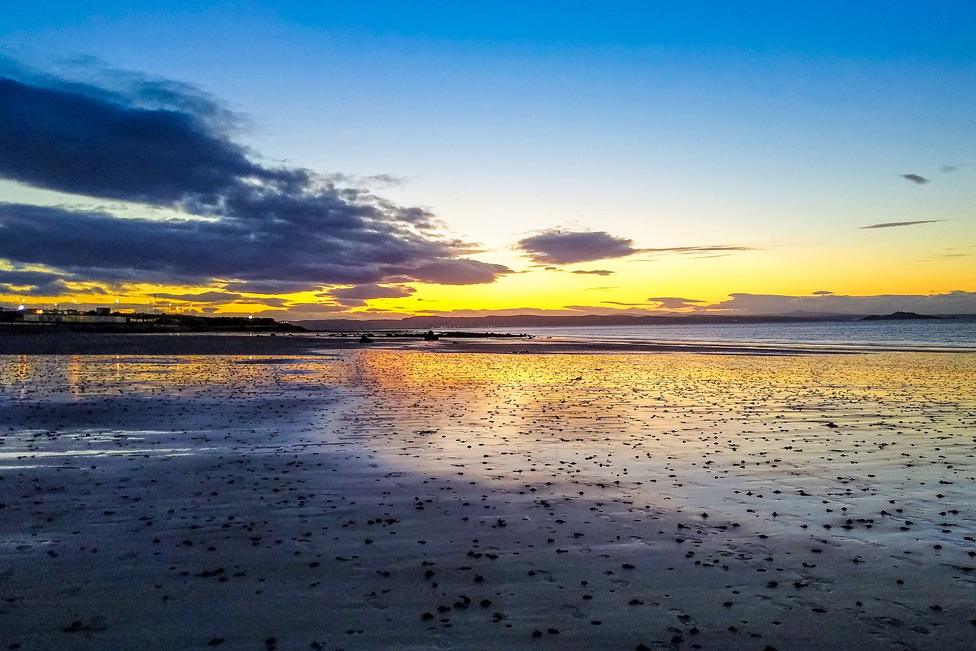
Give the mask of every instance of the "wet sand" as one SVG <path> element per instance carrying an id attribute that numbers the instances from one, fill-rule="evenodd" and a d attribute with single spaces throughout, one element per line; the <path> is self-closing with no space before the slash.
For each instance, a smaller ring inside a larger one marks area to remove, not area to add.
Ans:
<path id="1" fill-rule="evenodd" d="M 769 343 L 575 339 L 564 337 L 528 338 L 486 335 L 482 337 L 452 337 L 448 334 L 435 341 L 424 341 L 419 334 L 414 336 L 374 334 L 372 343 L 362 344 L 359 340 L 360 334 L 344 335 L 323 332 L 295 333 L 157 333 L 151 334 L 54 332 L 49 334 L 0 334 L 0 355 L 263 355 L 300 354 L 349 349 L 402 349 L 444 353 L 550 354 L 637 353 L 679 353 L 684 352 L 727 355 L 823 355 L 892 352 L 976 353 L 976 347 L 916 346 L 899 348 L 888 344 L 882 347 L 865 344 L 784 344 Z"/>
<path id="2" fill-rule="evenodd" d="M 438 346 L 438 355 L 415 349 L 265 351 L 265 355 L 25 355 L 0 357 L 0 649 L 376 649 L 657 649 L 974 648 L 976 631 L 976 355 L 903 353 L 831 355 L 577 354 L 453 354 Z"/>

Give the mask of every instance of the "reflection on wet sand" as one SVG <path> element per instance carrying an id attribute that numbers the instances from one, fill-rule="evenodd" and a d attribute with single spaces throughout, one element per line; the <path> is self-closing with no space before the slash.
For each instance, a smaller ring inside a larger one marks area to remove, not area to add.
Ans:
<path id="1" fill-rule="evenodd" d="M 372 350 L 281 357 L 0 357 L 0 486 L 0 571 L 5 573 L 0 642 L 34 647 L 132 644 L 153 648 L 206 647 L 369 648 L 395 645 L 448 648 L 753 648 L 842 647 L 968 648 L 976 629 L 972 594 L 976 583 L 976 355 L 901 354 L 819 356 L 600 355 L 513 355 Z"/>

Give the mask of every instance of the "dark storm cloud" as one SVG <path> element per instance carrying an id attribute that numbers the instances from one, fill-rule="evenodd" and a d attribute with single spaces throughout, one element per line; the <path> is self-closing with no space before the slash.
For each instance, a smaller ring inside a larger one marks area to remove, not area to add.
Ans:
<path id="1" fill-rule="evenodd" d="M 0 284 L 18 286 L 35 286 L 61 279 L 59 275 L 53 274 L 47 272 L 37 271 L 7 270 L 0 270 Z"/>
<path id="2" fill-rule="evenodd" d="M 393 276 L 424 282 L 461 284 L 490 282 L 510 269 L 463 258 L 472 251 L 472 245 L 439 236 L 440 223 L 424 209 L 400 207 L 357 188 L 340 188 L 309 170 L 261 164 L 248 150 L 231 139 L 237 118 L 213 99 L 185 84 L 127 75 L 111 89 L 26 74 L 14 75 L 10 66 L 0 66 L 0 104 L 0 177 L 35 187 L 105 199 L 172 208 L 203 219 L 172 220 L 120 218 L 108 212 L 0 203 L 0 257 L 22 264 L 41 264 L 91 280 L 207 283 L 221 279 L 231 291 L 261 292 L 274 288 L 296 291 L 341 283 L 375 283 Z"/>
<path id="3" fill-rule="evenodd" d="M 944 220 L 938 219 L 940 220 L 923 220 L 909 221 L 887 222 L 873 224 L 860 227 L 858 228 L 862 230 L 867 229 L 879 229 L 910 226 L 916 225 L 943 222 Z"/>
<path id="4" fill-rule="evenodd" d="M 421 282 L 449 285 L 461 285 L 480 284 L 492 282 L 496 277 L 513 272 L 507 267 L 502 265 L 487 263 L 471 259 L 459 258 L 439 260 L 409 267 L 395 267 L 390 269 L 391 273 L 398 273 Z"/>
<path id="5" fill-rule="evenodd" d="M 535 262 L 549 264 L 568 264 L 628 256 L 639 251 L 633 247 L 633 241 L 626 238 L 616 237 L 602 231 L 565 231 L 551 230 L 517 241 L 516 248 L 522 251 Z"/>
<path id="6" fill-rule="evenodd" d="M 0 175 L 32 186 L 92 196 L 172 206 L 190 200 L 215 205 L 222 194 L 246 180 L 298 187 L 309 180 L 307 173 L 301 170 L 267 169 L 249 161 L 244 150 L 210 128 L 205 120 L 185 110 L 141 108 L 62 89 L 38 87 L 7 78 L 0 81 Z"/>
<path id="7" fill-rule="evenodd" d="M 381 222 L 376 227 L 320 229 L 305 223 L 308 217 L 279 210 L 263 222 L 227 218 L 213 221 L 122 219 L 100 212 L 81 212 L 52 207 L 0 203 L 0 257 L 20 263 L 42 263 L 78 276 L 105 281 L 132 281 L 200 283 L 216 278 L 235 279 L 233 291 L 250 291 L 247 281 L 258 281 L 259 289 L 267 289 L 267 282 L 292 289 L 316 287 L 322 284 L 378 282 L 392 273 L 427 283 L 464 284 L 491 282 L 499 274 L 508 272 L 506 267 L 465 259 L 444 259 L 452 253 L 450 244 L 412 234 L 383 231 Z"/>
<path id="8" fill-rule="evenodd" d="M 268 295 L 287 294 L 311 290 L 319 287 L 310 287 L 308 281 L 291 281 L 287 280 L 283 281 L 271 280 L 252 280 L 244 282 L 230 282 L 225 285 L 225 289 L 232 292 L 243 291 L 254 294 L 263 294 Z"/>
<path id="9" fill-rule="evenodd" d="M 376 284 L 366 284 L 349 287 L 331 289 L 326 295 L 340 299 L 365 299 L 388 298 L 398 298 L 407 297 L 416 292 L 412 287 L 400 286 L 387 286 Z"/>
<path id="10" fill-rule="evenodd" d="M 930 180 L 920 175 L 912 173 L 902 174 L 901 177 L 915 184 L 922 185 L 926 184 L 930 182 Z"/>
<path id="11" fill-rule="evenodd" d="M 65 279 L 60 275 L 47 272 L 37 271 L 11 270 L 0 270 L 0 292 L 28 296 L 39 296 L 56 294 L 65 290 Z"/>
<path id="12" fill-rule="evenodd" d="M 258 298 L 244 297 L 241 299 L 233 302 L 233 304 L 242 305 L 256 305 L 270 307 L 285 308 L 291 306 L 291 301 L 285 298 L 275 297 L 266 297 Z"/>
<path id="13" fill-rule="evenodd" d="M 153 296 L 158 299 L 185 301 L 197 303 L 207 303 L 222 304 L 232 302 L 244 298 L 241 294 L 228 292 L 216 291 L 209 291 L 207 292 L 182 294 L 162 293 L 157 293 Z"/>

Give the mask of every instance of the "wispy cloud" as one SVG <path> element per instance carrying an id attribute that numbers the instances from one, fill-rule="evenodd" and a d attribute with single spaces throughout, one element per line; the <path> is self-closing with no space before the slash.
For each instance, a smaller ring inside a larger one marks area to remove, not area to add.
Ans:
<path id="1" fill-rule="evenodd" d="M 653 297 L 645 302 L 601 301 L 596 305 L 574 304 L 552 309 L 521 307 L 486 309 L 429 309 L 416 311 L 425 315 L 464 316 L 538 315 L 557 316 L 594 314 L 601 315 L 614 314 L 638 316 L 645 315 L 734 315 L 853 316 L 908 311 L 936 315 L 959 314 L 976 314 L 976 292 L 957 290 L 936 294 L 904 295 L 845 295 L 820 292 L 815 295 L 785 295 L 738 293 L 729 294 L 727 299 L 715 302 L 677 297 Z M 317 314 L 332 314 L 346 318 L 363 318 L 369 315 L 395 318 L 410 315 L 397 310 L 375 307 L 357 312 L 349 312 L 347 306 L 331 303 L 300 304 L 290 303 L 287 310 L 278 310 L 273 314 L 293 318 L 313 318 Z"/>
<path id="2" fill-rule="evenodd" d="M 338 185 L 350 185 L 358 187 L 363 186 L 378 186 L 389 187 L 402 186 L 408 182 L 409 178 L 388 174 L 377 174 L 362 176 L 351 175 L 338 172 L 334 172 L 329 174 L 321 175 L 323 179 Z"/>
<path id="3" fill-rule="evenodd" d="M 922 258 L 921 261 L 926 262 L 931 262 L 941 260 L 973 257 L 976 253 L 976 244 L 969 246 L 964 246 L 946 247 L 939 252 L 926 258 Z"/>
<path id="4" fill-rule="evenodd" d="M 684 255 L 696 255 L 723 252 L 741 252 L 759 250 L 754 247 L 733 245 L 710 245 L 706 246 L 692 246 L 649 248 L 641 249 L 642 252 Z"/>
<path id="5" fill-rule="evenodd" d="M 601 301 L 602 304 L 629 307 L 640 307 L 645 309 L 660 310 L 680 310 L 688 308 L 697 307 L 706 302 L 699 299 L 691 299 L 679 297 L 650 297 L 641 302 L 630 302 L 609 300 Z"/>
<path id="6" fill-rule="evenodd" d="M 912 173 L 901 174 L 901 178 L 905 179 L 915 184 L 919 185 L 923 185 L 929 183 L 930 181 L 929 179 L 920 175 Z"/>
<path id="7" fill-rule="evenodd" d="M 692 307 L 706 302 L 699 299 L 692 299 L 677 297 L 650 297 L 646 301 L 657 304 L 658 307 L 666 309 L 680 309 Z"/>
<path id="8" fill-rule="evenodd" d="M 594 269 L 590 270 L 575 270 L 570 273 L 581 275 L 585 275 L 608 276 L 614 274 L 615 272 L 611 270 L 599 269 Z"/>
<path id="9" fill-rule="evenodd" d="M 766 294 L 732 293 L 727 300 L 699 307 L 700 311 L 710 312 L 757 315 L 775 315 L 800 313 L 815 314 L 848 314 L 852 315 L 883 314 L 898 311 L 909 311 L 932 314 L 951 314 L 976 313 L 976 292 L 958 290 L 939 294 L 921 295 L 864 295 L 860 296 L 832 294 L 811 296 L 772 295 Z"/>
<path id="10" fill-rule="evenodd" d="M 584 275 L 607 276 L 614 274 L 615 272 L 611 270 L 601 269 L 587 269 L 569 270 L 562 267 L 551 265 L 533 265 L 534 269 L 541 266 L 544 271 L 571 273 L 578 275 Z"/>
<path id="11" fill-rule="evenodd" d="M 860 230 L 871 229 L 880 229 L 901 227 L 925 224 L 942 222 L 947 220 L 939 219 L 934 220 L 922 220 L 908 221 L 886 222 L 878 223 L 859 227 Z"/>

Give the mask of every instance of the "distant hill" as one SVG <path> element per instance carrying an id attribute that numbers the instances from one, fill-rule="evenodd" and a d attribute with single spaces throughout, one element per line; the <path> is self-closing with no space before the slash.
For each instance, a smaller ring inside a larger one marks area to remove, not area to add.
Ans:
<path id="1" fill-rule="evenodd" d="M 952 318 L 943 316 L 927 315 L 911 312 L 896 311 L 892 313 L 884 315 L 868 315 L 859 320 L 866 321 L 877 321 L 900 320 L 935 320 L 947 318 Z"/>

